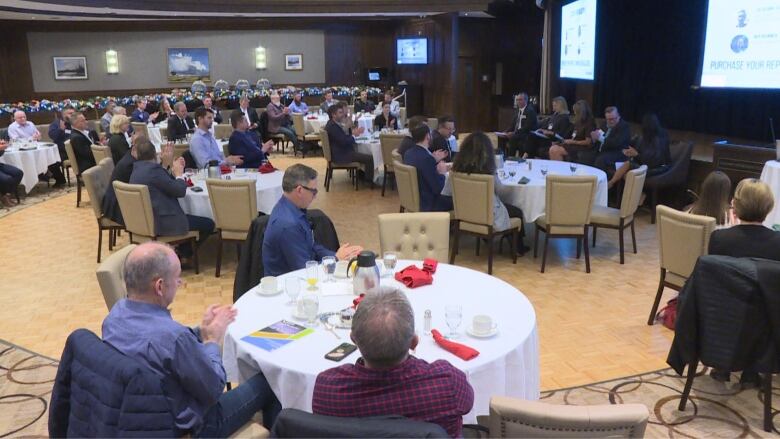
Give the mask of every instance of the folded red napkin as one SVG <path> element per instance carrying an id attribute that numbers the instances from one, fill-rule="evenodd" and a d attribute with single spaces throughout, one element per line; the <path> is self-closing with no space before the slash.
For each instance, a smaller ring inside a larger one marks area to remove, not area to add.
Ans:
<path id="1" fill-rule="evenodd" d="M 317 116 L 308 116 L 307 119 L 310 120 L 314 120 L 318 119 Z"/>
<path id="2" fill-rule="evenodd" d="M 433 329 L 431 332 L 435 342 L 441 347 L 465 361 L 468 361 L 478 356 L 479 352 L 472 348 L 462 344 L 448 340 L 437 330 Z"/>
<path id="3" fill-rule="evenodd" d="M 439 262 L 434 259 L 430 258 L 426 258 L 423 262 L 423 271 L 433 274 L 435 273 Z"/>
<path id="4" fill-rule="evenodd" d="M 409 288 L 414 288 L 426 285 L 432 284 L 433 280 L 432 274 L 430 272 L 422 270 L 415 266 L 411 265 L 396 273 L 394 278 Z"/>
<path id="5" fill-rule="evenodd" d="M 220 167 L 220 171 L 222 175 L 227 174 L 231 172 L 231 167 L 227 165 L 221 165 Z"/>
<path id="6" fill-rule="evenodd" d="M 276 171 L 276 170 L 270 162 L 266 162 L 261 165 L 258 169 L 259 172 L 263 174 L 272 173 Z"/>
<path id="7" fill-rule="evenodd" d="M 194 185 L 193 181 L 189 178 L 187 178 L 186 177 L 185 182 L 188 188 L 189 187 L 193 187 Z"/>
<path id="8" fill-rule="evenodd" d="M 356 309 L 357 307 L 364 298 L 365 297 L 365 293 L 363 293 L 353 300 L 353 303 L 352 308 Z"/>

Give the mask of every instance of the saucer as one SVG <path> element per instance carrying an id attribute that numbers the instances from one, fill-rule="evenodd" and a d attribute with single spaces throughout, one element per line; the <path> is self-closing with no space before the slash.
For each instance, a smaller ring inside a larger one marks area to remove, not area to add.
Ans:
<path id="1" fill-rule="evenodd" d="M 473 327 L 467 327 L 466 329 L 466 333 L 471 336 L 473 337 L 480 338 L 489 338 L 497 334 L 498 330 L 496 326 L 493 330 L 489 332 L 485 333 L 478 333 L 474 332 Z"/>
<path id="2" fill-rule="evenodd" d="M 258 287 L 256 291 L 256 295 L 268 297 L 275 296 L 283 292 L 283 287 L 279 285 L 277 285 L 277 291 L 273 292 L 267 292 L 262 289 L 262 287 Z"/>

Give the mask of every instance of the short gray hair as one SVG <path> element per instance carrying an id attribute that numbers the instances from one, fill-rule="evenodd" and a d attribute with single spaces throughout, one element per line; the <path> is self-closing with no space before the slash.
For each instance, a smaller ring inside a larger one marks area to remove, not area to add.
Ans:
<path id="1" fill-rule="evenodd" d="M 415 333 L 414 320 L 414 313 L 410 303 L 403 292 L 395 288 L 381 287 L 377 290 L 368 293 L 357 308 L 352 323 L 352 336 L 365 360 L 372 365 L 382 367 L 390 367 L 396 365 L 406 357 Z"/>
<path id="2" fill-rule="evenodd" d="M 174 110 L 178 111 L 179 108 L 183 106 L 186 110 L 186 105 L 184 102 L 180 101 L 179 101 L 174 104 Z"/>
<path id="3" fill-rule="evenodd" d="M 144 248 L 153 246 L 148 253 L 141 255 L 133 255 L 139 251 L 140 246 L 134 249 L 129 253 L 124 265 L 124 275 L 125 283 L 128 294 L 146 294 L 150 292 L 154 281 L 160 278 L 165 278 L 169 276 L 173 269 L 173 265 L 168 257 L 169 253 L 166 249 L 171 249 L 167 244 L 159 243 L 151 243 L 144 245 Z"/>
<path id="4" fill-rule="evenodd" d="M 298 185 L 304 185 L 317 178 L 317 171 L 312 168 L 302 164 L 295 164 L 285 170 L 282 183 L 282 188 L 284 192 L 292 192 Z"/>
<path id="5" fill-rule="evenodd" d="M 112 111 L 114 115 L 120 115 L 125 113 L 126 111 L 127 110 L 123 107 L 124 106 L 116 105 Z"/>

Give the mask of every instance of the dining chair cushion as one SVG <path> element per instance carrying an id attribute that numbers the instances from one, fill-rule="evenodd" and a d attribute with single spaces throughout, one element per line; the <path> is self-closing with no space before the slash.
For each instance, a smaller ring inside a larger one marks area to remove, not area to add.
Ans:
<path id="1" fill-rule="evenodd" d="M 378 216 L 380 239 L 380 246 L 382 253 L 389 251 L 395 252 L 399 259 L 421 260 L 427 258 L 433 258 L 440 261 L 446 261 L 449 257 L 449 235 L 450 215 L 445 212 L 426 212 L 424 213 L 402 213 L 382 214 Z"/>
<path id="2" fill-rule="evenodd" d="M 96 275 L 104 300 L 109 311 L 117 301 L 127 296 L 124 277 L 124 264 L 128 254 L 138 245 L 130 244 L 113 253 L 100 264 L 96 271 Z"/>
<path id="3" fill-rule="evenodd" d="M 657 208 L 657 226 L 660 245 L 660 267 L 670 272 L 687 279 L 692 271 L 699 257 L 707 254 L 710 235 L 715 226 L 715 221 L 713 217 L 690 214 L 660 204 Z"/>

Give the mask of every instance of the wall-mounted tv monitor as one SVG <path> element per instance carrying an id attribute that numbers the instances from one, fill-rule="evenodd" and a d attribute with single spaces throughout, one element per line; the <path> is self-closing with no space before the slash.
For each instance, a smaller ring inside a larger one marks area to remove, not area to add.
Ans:
<path id="1" fill-rule="evenodd" d="M 368 82 L 386 82 L 388 74 L 388 68 L 367 68 L 366 71 L 366 78 Z"/>
<path id="2" fill-rule="evenodd" d="M 567 78 L 587 80 L 594 80 L 595 60 L 596 26 L 597 8 L 598 4 L 597 0 L 578 0 L 562 6 L 561 46 L 560 51 L 560 78 Z"/>
<path id="3" fill-rule="evenodd" d="M 428 64 L 428 51 L 427 38 L 399 38 L 397 41 L 397 64 Z"/>

